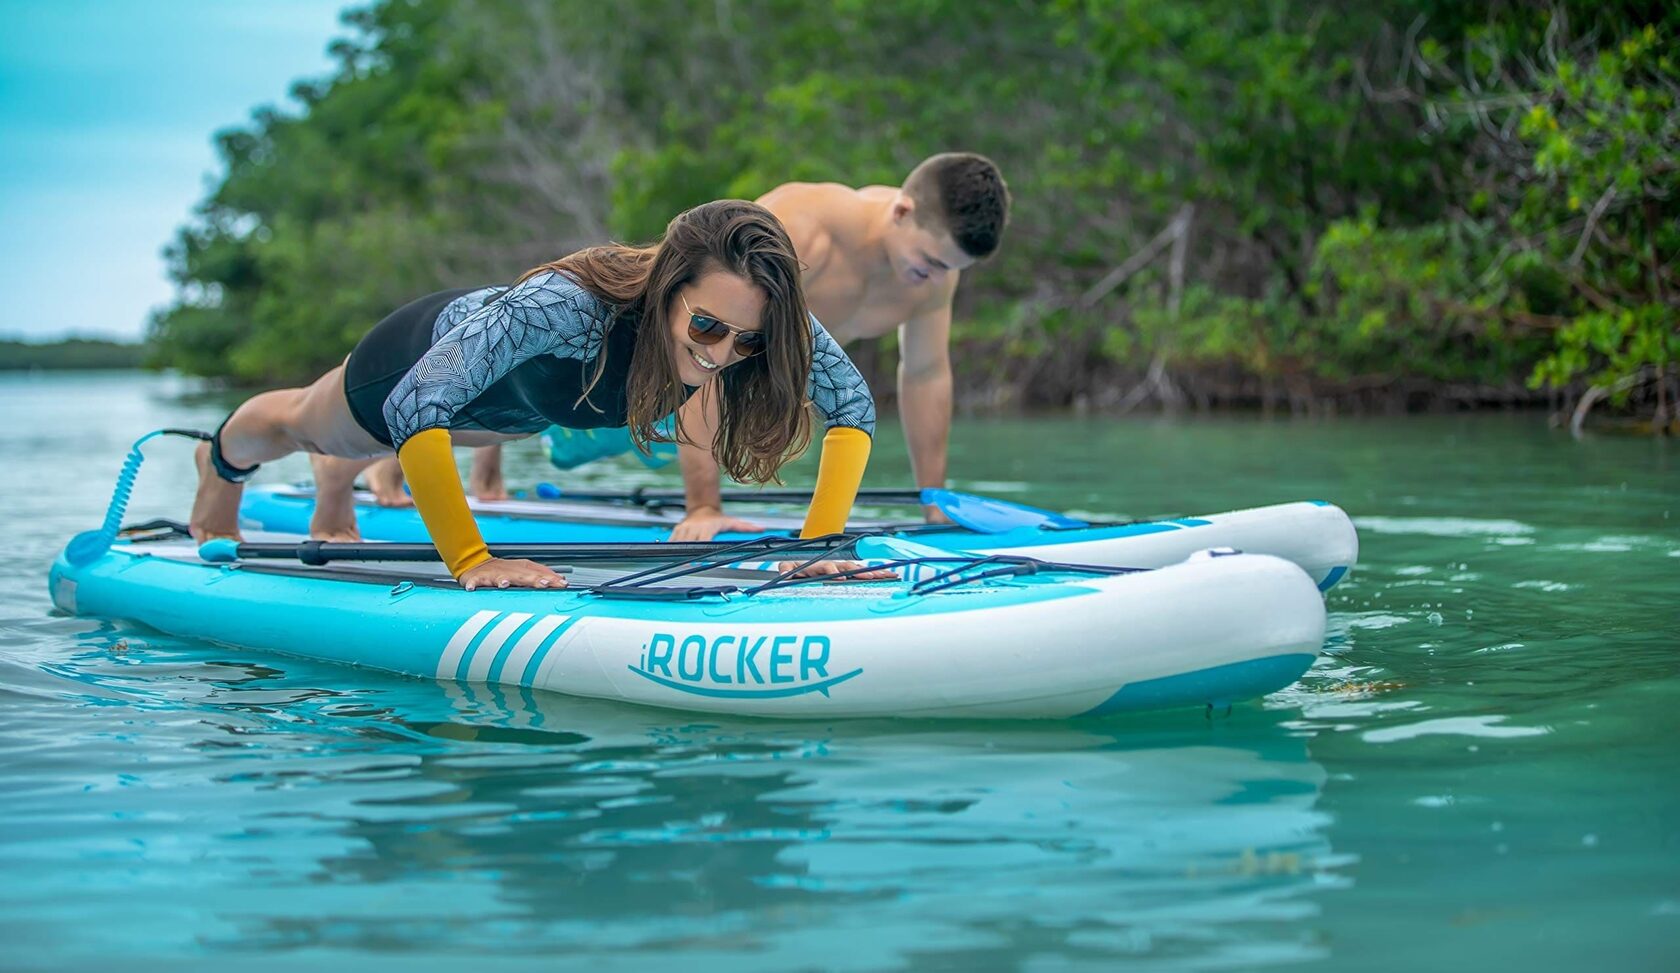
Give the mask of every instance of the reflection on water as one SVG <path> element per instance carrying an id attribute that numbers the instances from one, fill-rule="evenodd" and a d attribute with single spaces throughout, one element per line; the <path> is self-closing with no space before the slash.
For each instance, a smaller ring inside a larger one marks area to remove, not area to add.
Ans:
<path id="1" fill-rule="evenodd" d="M 1065 725 L 717 722 L 499 687 L 440 685 L 363 674 L 364 690 L 336 690 L 331 666 L 234 662 L 143 631 L 83 624 L 79 653 L 54 668 L 83 700 L 103 700 L 122 736 L 168 734 L 190 774 L 147 763 L 82 804 L 82 821 L 121 815 L 134 849 L 126 877 L 102 891 L 115 898 L 189 860 L 218 860 L 200 888 L 177 888 L 169 898 L 219 931 L 198 939 L 212 953 L 302 949 L 424 951 L 493 936 L 530 955 L 655 952 L 752 969 L 794 969 L 822 955 L 825 968 L 877 969 L 914 959 L 980 966 L 999 951 L 1073 958 L 1139 954 L 1238 964 L 1312 956 L 1316 947 L 1279 920 L 1316 914 L 1306 892 L 1340 885 L 1318 801 L 1327 775 L 1278 715 L 1250 708 L 1237 717 Z M 90 909 L 101 897 L 85 889 L 66 910 Z"/>
<path id="2" fill-rule="evenodd" d="M 1203 512 L 1320 495 L 1344 505 L 1362 526 L 1362 564 L 1332 595 L 1327 653 L 1299 685 L 1223 717 L 1189 712 L 1085 724 L 789 724 L 705 719 L 490 687 L 447 686 L 189 641 L 51 614 L 45 566 L 67 536 L 98 522 L 124 449 L 143 430 L 215 424 L 228 402 L 182 396 L 179 382 L 130 376 L 0 377 L 0 494 L 14 556 L 0 565 L 0 968 L 149 969 L 730 969 L 1667 969 L 1680 965 L 1680 788 L 1672 771 L 1679 720 L 1680 482 L 1666 443 L 1601 438 L 1575 443 L 1525 416 L 1321 423 L 1017 420 L 958 423 L 952 439 L 957 486 L 1026 489 L 1039 504 L 1121 517 Z M 150 450 L 130 516 L 181 516 L 193 474 L 186 446 Z M 887 429 L 872 461 L 871 486 L 908 480 L 901 436 Z M 659 477 L 632 461 L 587 470 L 589 485 L 619 488 Z M 511 448 L 507 466 L 514 483 L 550 477 L 539 450 Z M 275 481 L 307 473 L 299 458 L 262 471 Z M 810 457 L 789 478 L 809 482 Z"/>

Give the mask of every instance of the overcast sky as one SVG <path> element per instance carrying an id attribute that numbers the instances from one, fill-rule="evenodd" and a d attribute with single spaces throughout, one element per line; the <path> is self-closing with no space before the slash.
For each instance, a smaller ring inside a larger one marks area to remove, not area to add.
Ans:
<path id="1" fill-rule="evenodd" d="M 337 18 L 345 0 L 0 0 L 0 308 L 0 337 L 51 338 L 71 333 L 138 338 L 150 310 L 169 301 L 171 290 L 160 254 L 218 169 L 211 138 L 218 129 L 243 122 L 258 104 L 291 104 L 288 93 L 294 80 L 330 72 L 327 43 L 344 33 Z"/>

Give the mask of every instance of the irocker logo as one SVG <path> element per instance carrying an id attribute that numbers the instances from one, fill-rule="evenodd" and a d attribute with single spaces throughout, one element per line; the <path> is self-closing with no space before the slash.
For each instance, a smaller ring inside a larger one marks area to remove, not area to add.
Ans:
<path id="1" fill-rule="evenodd" d="M 831 688 L 862 673 L 861 668 L 830 676 L 830 638 L 820 635 L 706 636 L 656 633 L 645 647 L 638 665 L 629 666 L 632 672 L 668 688 L 695 695 L 723 698 L 784 698 L 816 692 L 827 696 Z"/>

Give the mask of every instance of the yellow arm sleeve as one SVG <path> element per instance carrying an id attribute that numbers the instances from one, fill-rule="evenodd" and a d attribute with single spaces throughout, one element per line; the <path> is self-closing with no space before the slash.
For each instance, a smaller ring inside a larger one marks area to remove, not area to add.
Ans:
<path id="1" fill-rule="evenodd" d="M 828 429 L 823 441 L 817 481 L 804 525 L 800 536 L 809 538 L 842 532 L 845 528 L 868 462 L 872 443 L 870 436 L 861 429 L 839 426 Z"/>
<path id="2" fill-rule="evenodd" d="M 450 435 L 446 429 L 426 429 L 405 441 L 397 454 L 419 513 L 446 566 L 455 578 L 492 558 L 471 514 L 454 460 Z"/>

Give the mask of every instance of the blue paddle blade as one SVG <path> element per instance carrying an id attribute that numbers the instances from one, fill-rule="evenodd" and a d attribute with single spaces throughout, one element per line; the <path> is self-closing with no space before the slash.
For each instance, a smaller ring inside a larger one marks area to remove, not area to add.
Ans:
<path id="1" fill-rule="evenodd" d="M 229 538 L 218 538 L 206 542 L 199 546 L 198 553 L 201 560 L 211 563 L 232 563 L 240 560 L 238 552 L 239 542 Z"/>
<path id="2" fill-rule="evenodd" d="M 924 488 L 921 493 L 922 502 L 937 507 L 955 524 L 978 533 L 1000 533 L 1024 527 L 1042 527 L 1060 529 L 1088 527 L 1088 523 L 1059 513 L 993 498 L 936 488 Z"/>

